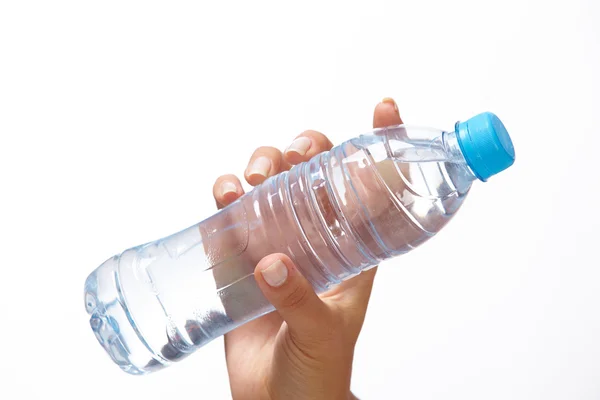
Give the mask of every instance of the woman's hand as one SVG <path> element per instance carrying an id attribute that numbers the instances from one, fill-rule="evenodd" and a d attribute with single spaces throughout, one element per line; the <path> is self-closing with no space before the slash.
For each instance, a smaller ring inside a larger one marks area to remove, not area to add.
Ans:
<path id="1" fill-rule="evenodd" d="M 318 400 L 354 399 L 350 387 L 354 348 L 362 327 L 376 271 L 376 267 L 342 283 L 317 297 L 309 282 L 302 276 L 289 257 L 283 254 L 272 254 L 261 260 L 255 269 L 255 278 L 263 293 L 277 311 L 250 322 L 225 335 L 225 348 L 232 395 L 234 399 L 256 399 L 285 400 L 303 399 Z M 272 147 L 260 147 L 252 155 L 244 176 L 247 182 L 254 186 L 261 183 L 268 177 L 279 173 L 324 151 L 331 149 L 332 144 L 326 136 L 316 131 L 306 131 L 297 137 L 284 152 Z M 234 201 L 244 193 L 238 177 L 225 174 L 216 180 L 213 193 L 219 209 Z M 375 107 L 373 122 L 373 127 L 383 127 L 402 123 L 396 104 L 392 99 L 386 98 Z"/>

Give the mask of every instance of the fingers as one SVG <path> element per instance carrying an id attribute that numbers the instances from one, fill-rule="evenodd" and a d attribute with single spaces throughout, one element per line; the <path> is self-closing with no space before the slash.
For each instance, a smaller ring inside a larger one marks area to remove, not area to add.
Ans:
<path id="1" fill-rule="evenodd" d="M 333 294 L 336 295 L 343 293 L 341 303 L 351 308 L 358 323 L 362 324 L 370 296 L 377 268 L 372 268 L 371 270 L 366 271 L 351 279 L 340 284 Z M 379 128 L 386 127 L 392 125 L 403 124 L 397 104 L 392 98 L 386 97 L 379 103 L 375 107 L 373 119 L 373 128 Z"/>
<path id="2" fill-rule="evenodd" d="M 307 161 L 319 153 L 330 150 L 333 146 L 330 140 L 326 136 L 321 133 L 316 131 L 308 130 L 297 136 L 284 152 L 284 159 L 289 163 L 293 165 L 298 164 L 302 162 Z"/>
<path id="3" fill-rule="evenodd" d="M 315 131 L 305 131 L 295 139 L 292 143 L 286 150 L 285 155 L 279 150 L 273 147 L 267 146 L 260 147 L 254 151 L 250 159 L 247 167 L 244 173 L 244 177 L 249 184 L 253 186 L 257 186 L 263 182 L 269 177 L 276 175 L 283 171 L 289 170 L 292 164 L 296 164 L 307 160 L 317 154 L 332 148 L 333 146 L 330 140 L 324 135 Z M 233 175 L 223 175 L 217 179 L 213 187 L 213 194 L 218 208 L 222 208 L 231 203 L 244 194 L 243 188 L 238 178 Z"/>
<path id="4" fill-rule="evenodd" d="M 290 166 L 283 158 L 281 151 L 273 147 L 267 146 L 257 148 L 251 157 L 245 172 L 244 176 L 246 180 L 250 185 L 255 186 L 261 183 L 268 178 L 290 168 Z"/>
<path id="5" fill-rule="evenodd" d="M 346 321 L 349 328 L 353 330 L 352 334 L 357 337 L 362 327 L 370 298 L 377 268 L 372 268 L 347 281 L 341 283 L 323 296 L 326 302 L 332 302 L 339 308 L 342 315 Z M 384 98 L 381 102 L 376 105 L 373 118 L 373 128 L 380 128 L 403 123 L 399 113 L 398 107 L 394 100 L 390 98 Z M 381 168 L 391 168 L 395 174 L 395 167 L 386 164 L 382 166 L 378 166 L 381 174 L 385 173 Z"/>
<path id="6" fill-rule="evenodd" d="M 243 188 L 239 180 L 235 175 L 229 174 L 218 177 L 213 186 L 213 196 L 219 209 L 223 208 L 236 200 L 244 194 Z"/>
<path id="7" fill-rule="evenodd" d="M 271 303 L 286 322 L 293 336 L 299 340 L 314 340 L 320 337 L 328 337 L 327 328 L 331 322 L 330 310 L 316 294 L 310 284 L 297 269 L 289 257 L 283 254 L 272 254 L 262 259 L 257 266 L 254 273 L 255 278 L 261 290 L 267 299 Z"/>
<path id="8" fill-rule="evenodd" d="M 404 124 L 400 116 L 397 104 L 392 98 L 384 98 L 375 108 L 374 112 L 373 123 L 373 128 L 379 128 L 386 127 L 392 125 Z"/>

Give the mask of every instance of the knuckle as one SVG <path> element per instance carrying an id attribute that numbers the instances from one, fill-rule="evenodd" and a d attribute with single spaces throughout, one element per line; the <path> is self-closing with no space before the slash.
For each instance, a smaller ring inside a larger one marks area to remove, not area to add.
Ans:
<path id="1" fill-rule="evenodd" d="M 301 136 L 305 136 L 311 138 L 316 145 L 316 149 L 321 151 L 328 148 L 332 147 L 332 143 L 327 136 L 320 132 L 312 130 L 304 131 Z"/>
<path id="2" fill-rule="evenodd" d="M 215 187 L 220 184 L 224 181 L 230 181 L 234 183 L 237 181 L 237 177 L 235 175 L 231 174 L 225 174 L 220 176 L 215 180 L 214 185 Z"/>
<path id="3" fill-rule="evenodd" d="M 310 136 L 323 135 L 318 131 L 314 130 L 310 129 L 304 131 L 298 136 Z"/>
<path id="4" fill-rule="evenodd" d="M 262 146 L 260 147 L 259 147 L 253 152 L 253 156 L 266 155 L 276 155 L 280 153 L 280 150 L 272 146 Z"/>
<path id="5" fill-rule="evenodd" d="M 282 307 L 288 309 L 295 309 L 302 308 L 307 303 L 309 298 L 309 294 L 308 289 L 302 286 L 298 285 L 299 286 L 294 287 L 292 291 L 285 296 L 282 301 Z"/>
<path id="6" fill-rule="evenodd" d="M 344 326 L 340 321 L 335 319 L 332 315 L 326 314 L 319 316 L 311 327 L 307 327 L 301 331 L 301 337 L 296 338 L 299 346 L 302 343 L 308 346 L 306 350 L 315 350 L 321 348 L 326 348 L 332 350 L 339 347 L 341 351 L 343 349 L 341 348 L 352 342 L 346 339 L 346 334 Z M 293 332 L 292 335 L 299 334 Z"/>
<path id="7" fill-rule="evenodd" d="M 224 180 L 235 182 L 239 181 L 238 180 L 237 176 L 233 174 L 225 174 L 221 176 L 221 179 Z"/>
<path id="8" fill-rule="evenodd" d="M 310 137 L 317 140 L 321 139 L 325 137 L 325 135 L 318 131 L 314 130 L 306 130 L 299 136 L 305 136 Z"/>

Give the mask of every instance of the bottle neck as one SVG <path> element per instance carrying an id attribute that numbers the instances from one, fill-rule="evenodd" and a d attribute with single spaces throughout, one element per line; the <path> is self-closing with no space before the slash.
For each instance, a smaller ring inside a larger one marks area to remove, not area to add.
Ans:
<path id="1" fill-rule="evenodd" d="M 456 132 L 452 131 L 453 132 L 443 132 L 442 137 L 442 141 L 445 152 L 453 162 L 454 165 L 453 172 L 450 177 L 458 191 L 463 193 L 468 191 L 473 181 L 478 180 L 477 177 L 469 166 L 466 160 L 459 144 Z"/>

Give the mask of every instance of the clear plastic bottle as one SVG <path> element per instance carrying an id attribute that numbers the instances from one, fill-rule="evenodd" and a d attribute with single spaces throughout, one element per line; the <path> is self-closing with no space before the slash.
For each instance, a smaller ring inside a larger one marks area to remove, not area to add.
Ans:
<path id="1" fill-rule="evenodd" d="M 279 252 L 288 254 L 318 293 L 386 260 L 401 255 L 422 244 L 443 228 L 459 209 L 475 180 L 483 181 L 513 164 L 515 155 L 511 139 L 502 123 L 493 113 L 483 113 L 463 123 L 457 123 L 452 132 L 401 125 L 378 129 L 345 142 L 288 171 L 272 177 L 227 207 L 205 220 L 168 237 L 129 249 L 109 259 L 91 273 L 85 284 L 85 303 L 93 332 L 115 363 L 128 373 L 142 374 L 161 369 L 184 358 L 213 339 L 249 321 L 275 310 L 262 294 L 254 279 L 253 272 L 258 261 L 268 254 Z"/>

